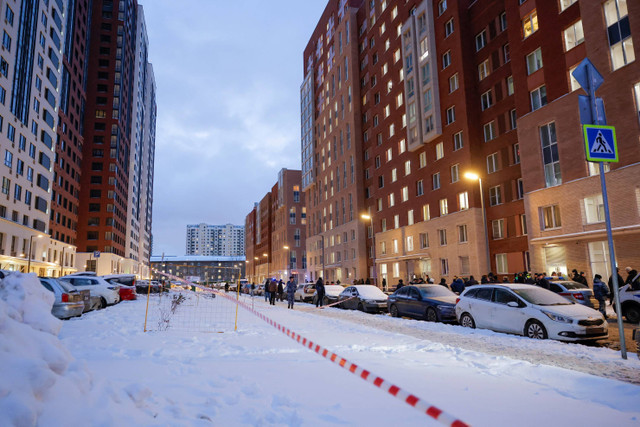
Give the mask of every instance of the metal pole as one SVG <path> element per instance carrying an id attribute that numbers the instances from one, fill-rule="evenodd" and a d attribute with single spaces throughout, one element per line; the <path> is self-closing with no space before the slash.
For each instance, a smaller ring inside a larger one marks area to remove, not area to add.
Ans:
<path id="1" fill-rule="evenodd" d="M 486 210 L 483 193 L 482 179 L 478 178 L 480 190 L 481 207 L 482 211 L 485 239 L 485 252 L 487 264 L 487 274 L 492 271 L 490 254 L 489 245 L 488 231 Z"/>
<path id="2" fill-rule="evenodd" d="M 64 269 L 64 250 L 65 248 L 63 246 L 61 257 L 61 263 L 60 261 L 61 266 L 61 270 L 60 277 L 64 276 L 63 275 Z"/>
<path id="3" fill-rule="evenodd" d="M 32 250 L 32 241 L 33 235 L 30 236 L 29 245 L 28 262 L 27 269 L 27 273 L 30 273 L 30 269 Z"/>
<path id="4" fill-rule="evenodd" d="M 373 215 L 370 215 L 370 221 L 372 236 L 372 253 L 373 279 L 374 283 L 373 284 L 377 286 L 377 276 L 376 261 L 375 263 L 376 257 L 375 232 L 373 222 Z"/>

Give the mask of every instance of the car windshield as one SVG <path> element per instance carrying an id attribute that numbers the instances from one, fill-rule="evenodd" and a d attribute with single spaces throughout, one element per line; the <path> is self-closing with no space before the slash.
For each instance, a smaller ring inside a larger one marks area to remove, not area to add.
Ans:
<path id="1" fill-rule="evenodd" d="M 366 286 L 357 286 L 358 293 L 360 297 L 370 299 L 386 299 L 387 295 L 382 292 L 378 287 L 372 285 Z"/>
<path id="2" fill-rule="evenodd" d="M 560 305 L 570 305 L 573 303 L 563 297 L 543 288 L 523 288 L 519 289 L 512 289 L 512 291 L 529 303 L 543 306 Z"/>
<path id="3" fill-rule="evenodd" d="M 457 296 L 456 294 L 442 286 L 436 285 L 433 286 L 417 287 L 419 290 L 422 296 L 427 298 L 432 297 L 453 296 Z"/>
<path id="4" fill-rule="evenodd" d="M 584 289 L 588 289 L 589 287 L 581 283 L 573 282 L 559 282 L 557 283 L 563 286 L 568 290 L 576 290 L 576 289 L 580 290 Z"/>

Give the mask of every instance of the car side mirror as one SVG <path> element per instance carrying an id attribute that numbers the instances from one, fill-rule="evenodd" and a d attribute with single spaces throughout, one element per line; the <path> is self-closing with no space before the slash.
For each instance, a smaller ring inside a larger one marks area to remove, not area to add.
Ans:
<path id="1" fill-rule="evenodd" d="M 518 303 L 514 301 L 511 301 L 507 303 L 507 306 L 515 308 L 518 308 L 519 306 L 519 304 Z"/>

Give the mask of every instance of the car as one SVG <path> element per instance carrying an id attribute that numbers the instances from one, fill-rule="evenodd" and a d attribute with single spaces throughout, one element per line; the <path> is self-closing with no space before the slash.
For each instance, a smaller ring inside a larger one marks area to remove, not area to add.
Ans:
<path id="1" fill-rule="evenodd" d="M 44 287 L 55 295 L 55 299 L 51 311 L 54 316 L 60 319 L 66 319 L 74 317 L 81 316 L 85 308 L 85 296 L 88 300 L 90 296 L 90 291 L 84 290 L 80 291 L 68 283 L 54 278 L 48 278 L 40 277 L 40 282 Z"/>
<path id="2" fill-rule="evenodd" d="M 296 290 L 294 294 L 294 300 L 302 302 L 309 302 L 313 300 L 313 296 L 315 292 L 315 282 L 307 282 L 302 284 L 298 284 Z"/>
<path id="3" fill-rule="evenodd" d="M 553 339 L 563 341 L 593 341 L 608 338 L 608 325 L 603 315 L 599 312 L 581 304 L 577 304 L 549 290 L 534 285 L 502 283 L 504 284 L 477 285 L 467 288 L 459 297 L 455 310 L 458 321 L 463 327 L 480 328 L 521 335 L 536 339 Z"/>
<path id="4" fill-rule="evenodd" d="M 443 286 L 435 285 L 420 284 L 418 285 L 410 285 L 402 287 L 389 296 L 387 302 L 389 313 L 394 317 L 407 316 L 422 319 L 429 321 L 452 322 L 456 321 L 455 306 L 458 295 Z"/>
<path id="5" fill-rule="evenodd" d="M 136 276 L 132 274 L 113 274 L 109 275 L 100 276 L 109 283 L 120 285 L 119 293 L 120 297 L 120 301 L 129 300 L 136 300 L 137 298 L 136 291 L 137 293 L 136 282 Z"/>
<path id="6" fill-rule="evenodd" d="M 325 285 L 325 295 L 323 299 L 323 305 L 328 305 L 337 302 L 339 298 L 340 293 L 342 293 L 345 288 L 341 285 Z M 315 305 L 317 301 L 317 291 L 314 291 L 312 302 Z"/>
<path id="7" fill-rule="evenodd" d="M 587 307 L 594 308 L 594 298 L 592 289 L 587 285 L 573 281 L 563 280 L 556 280 L 552 281 L 549 281 L 550 286 L 550 290 L 566 298 L 570 301 L 587 306 Z"/>
<path id="8" fill-rule="evenodd" d="M 79 290 L 89 290 L 91 294 L 100 297 L 100 308 L 104 308 L 108 305 L 116 304 L 119 300 L 119 285 L 112 284 L 108 282 L 100 277 L 94 276 L 68 275 L 60 278 L 60 279 L 70 283 Z"/>
<path id="9" fill-rule="evenodd" d="M 630 284 L 628 284 L 619 288 L 619 295 L 622 312 L 622 314 L 628 322 L 636 324 L 640 322 L 640 290 L 634 290 Z M 615 303 L 614 308 L 615 310 Z"/>
<path id="10" fill-rule="evenodd" d="M 379 288 L 373 285 L 354 285 L 348 287 L 339 295 L 340 307 L 348 309 L 357 309 L 364 312 L 387 312 L 387 302 L 388 296 L 382 292 Z"/>
<path id="11" fill-rule="evenodd" d="M 162 287 L 158 281 L 152 280 L 136 280 L 135 285 L 136 293 L 138 294 L 159 293 Z"/>

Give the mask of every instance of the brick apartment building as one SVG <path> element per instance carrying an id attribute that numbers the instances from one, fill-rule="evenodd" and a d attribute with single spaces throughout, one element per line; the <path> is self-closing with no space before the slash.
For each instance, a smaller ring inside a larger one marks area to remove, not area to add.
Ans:
<path id="1" fill-rule="evenodd" d="M 266 277 L 270 277 L 287 281 L 290 276 L 294 276 L 296 281 L 303 281 L 308 278 L 306 270 L 306 253 L 305 240 L 306 210 L 304 194 L 301 190 L 301 171 L 282 169 L 279 173 L 277 182 L 272 188 L 245 218 L 245 236 L 246 272 L 248 280 L 255 283 L 262 283 Z"/>
<path id="2" fill-rule="evenodd" d="M 569 70 L 587 55 L 597 57 L 596 66 L 606 72 L 614 61 L 625 79 L 610 78 L 599 94 L 630 118 L 618 120 L 629 156 L 611 170 L 622 169 L 631 182 L 637 182 L 638 120 L 638 78 L 630 32 L 639 6 L 630 5 L 628 16 L 623 2 L 612 0 L 601 2 L 562 0 L 557 2 L 488 0 L 484 1 L 361 1 L 331 0 L 327 6 L 304 51 L 304 79 L 301 89 L 302 180 L 308 206 L 307 249 L 311 275 L 324 270 L 325 279 L 347 281 L 369 277 L 379 285 L 426 275 L 451 281 L 453 275 L 481 275 L 490 271 L 510 278 L 520 270 L 566 270 L 568 264 L 593 273 L 587 260 L 598 263 L 604 250 L 591 243 L 593 257 L 587 253 L 590 237 L 602 236 L 602 223 L 586 226 L 599 231 L 579 237 L 574 234 L 587 230 L 583 219 L 569 223 L 571 212 L 596 204 L 586 192 L 581 200 L 568 201 L 581 191 L 566 186 L 567 182 L 587 177 L 590 169 L 584 159 L 571 161 L 570 153 L 582 152 L 576 93 L 572 94 Z M 552 148 L 551 172 L 560 157 L 563 179 L 545 183 L 546 158 L 540 136 L 554 118 L 568 128 L 562 149 Z M 611 197 L 630 212 L 619 212 L 618 236 L 636 229 L 639 223 L 635 188 Z M 540 232 L 538 217 L 555 198 L 568 210 L 561 223 Z M 561 256 L 562 239 L 572 242 L 571 257 Z M 583 32 L 581 9 L 588 15 L 590 32 Z M 639 264 L 638 257 L 617 257 L 623 263 Z M 464 178 L 466 172 L 474 172 L 481 181 Z M 595 188 L 598 178 L 592 178 L 584 189 Z M 553 73 L 541 66 L 554 63 Z M 620 238 L 621 251 L 627 238 Z"/>

